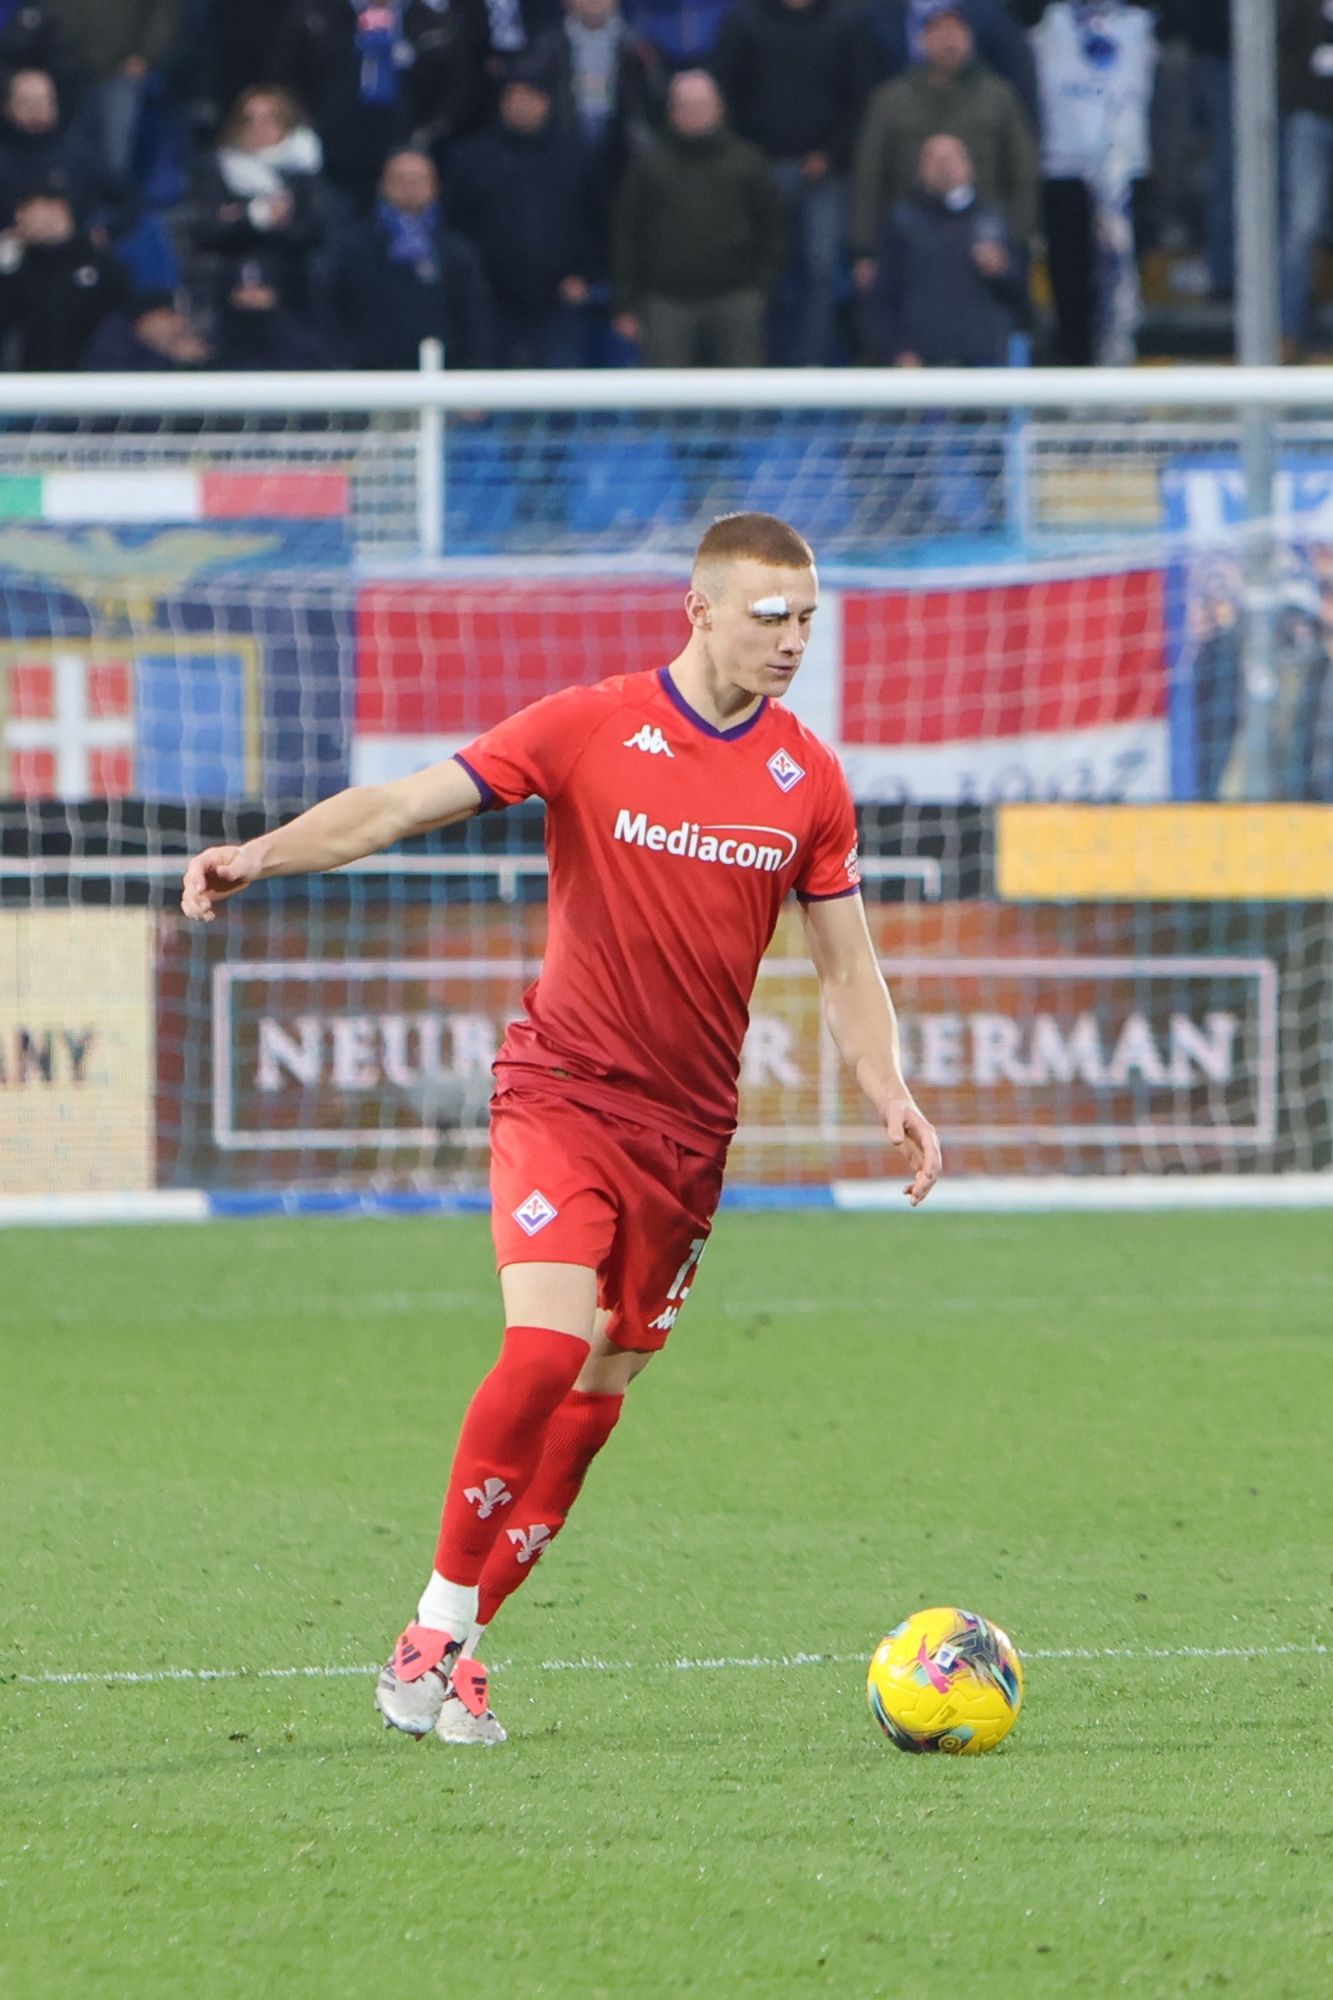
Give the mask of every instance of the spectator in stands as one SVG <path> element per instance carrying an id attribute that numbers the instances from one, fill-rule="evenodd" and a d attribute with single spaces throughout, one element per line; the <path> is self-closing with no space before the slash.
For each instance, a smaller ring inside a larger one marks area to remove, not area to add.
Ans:
<path id="1" fill-rule="evenodd" d="M 306 321 L 282 305 L 277 285 L 271 282 L 262 262 L 256 260 L 241 267 L 217 317 L 215 365 L 222 370 L 245 371 L 319 370 L 333 365 L 331 350 L 319 335 Z"/>
<path id="2" fill-rule="evenodd" d="M 419 152 L 405 151 L 391 156 L 382 173 L 376 211 L 345 238 L 334 266 L 329 302 L 339 347 L 353 368 L 406 369 L 418 367 L 421 341 L 439 339 L 449 368 L 477 368 L 490 362 L 489 302 L 478 256 L 468 240 L 445 226 L 440 207 L 437 173 L 431 160 Z"/>
<path id="3" fill-rule="evenodd" d="M 76 59 L 91 78 L 85 100 L 106 165 L 122 175 L 130 170 L 147 81 L 151 71 L 162 62 L 172 47 L 178 23 L 179 0 L 51 0 L 53 11 L 67 35 Z"/>
<path id="4" fill-rule="evenodd" d="M 632 353 L 611 336 L 610 240 L 614 199 L 631 156 L 649 146 L 664 114 L 668 73 L 662 56 L 651 44 L 629 30 L 616 0 L 565 0 L 562 22 L 534 40 L 530 53 L 535 64 L 546 66 L 552 91 L 554 128 L 581 140 L 587 156 L 588 300 L 584 309 L 583 351 L 577 358 L 590 365 L 615 365 L 633 361 Z"/>
<path id="5" fill-rule="evenodd" d="M 959 0 L 958 10 L 972 32 L 976 53 L 981 62 L 1010 83 L 1036 131 L 1040 119 L 1033 56 L 1022 24 L 1006 0 Z M 930 0 L 866 0 L 865 21 L 879 56 L 875 82 L 901 75 L 911 64 L 925 61 L 920 32 L 930 10 Z"/>
<path id="6" fill-rule="evenodd" d="M 66 32 L 50 0 L 26 0 L 11 8 L 0 23 L 0 75 L 11 76 L 22 70 L 38 70 L 51 77 L 66 115 L 73 115 L 79 108 L 81 93 L 86 80 Z"/>
<path id="7" fill-rule="evenodd" d="M 553 97 L 553 119 L 556 130 L 579 133 L 593 158 L 605 159 L 617 176 L 632 152 L 644 150 L 660 126 L 665 104 L 667 70 L 659 51 L 628 28 L 617 0 L 564 0 L 564 20 L 532 43 L 531 56 L 548 67 Z"/>
<path id="8" fill-rule="evenodd" d="M 1281 113 L 1284 208 L 1282 239 L 1282 328 L 1288 358 L 1297 358 L 1307 339 L 1313 253 L 1328 227 L 1333 176 L 1333 25 L 1320 0 L 1279 0 L 1278 19 L 1279 96 Z"/>
<path id="9" fill-rule="evenodd" d="M 963 143 L 949 134 L 929 138 L 921 151 L 917 184 L 911 196 L 891 211 L 883 226 L 876 251 L 874 279 L 865 301 L 866 326 L 876 357 L 899 367 L 1006 365 L 1010 340 L 1025 309 L 1027 276 L 1024 249 L 1014 242 L 998 209 L 986 209 L 976 197 L 971 160 Z"/>
<path id="10" fill-rule="evenodd" d="M 77 369 L 94 334 L 108 315 L 125 310 L 134 289 L 128 272 L 112 254 L 96 245 L 77 225 L 69 198 L 61 189 L 28 191 L 19 202 L 12 227 L 0 234 L 0 340 L 12 365 L 24 371 L 63 372 Z"/>
<path id="11" fill-rule="evenodd" d="M 1222 299 L 1235 290 L 1235 217 L 1233 213 L 1235 158 L 1231 128 L 1231 5 L 1228 0 L 1162 0 L 1157 9 L 1157 37 L 1165 49 L 1174 41 L 1184 66 L 1175 90 L 1170 90 L 1165 61 L 1159 69 L 1153 109 L 1153 178 L 1164 213 L 1162 248 L 1176 248 L 1165 239 L 1172 229 L 1178 242 L 1190 240 L 1182 215 L 1191 204 L 1195 126 L 1201 115 L 1207 147 L 1207 195 L 1203 217 L 1203 253 L 1212 295 Z"/>
<path id="12" fill-rule="evenodd" d="M 211 348 L 177 302 L 176 295 L 162 287 L 139 294 L 128 302 L 124 311 L 113 313 L 100 323 L 79 364 L 83 370 L 111 372 L 172 372 L 206 367 L 211 359 Z"/>
<path id="13" fill-rule="evenodd" d="M 973 34 L 958 0 L 930 0 L 919 28 L 924 59 L 874 91 L 867 108 L 857 152 L 852 239 L 859 260 L 855 273 L 859 289 L 865 289 L 873 277 L 870 262 L 885 216 L 912 193 L 923 143 L 933 135 L 946 132 L 962 140 L 972 161 L 978 198 L 986 208 L 999 207 L 1016 242 L 1028 244 L 1037 221 L 1037 154 L 1031 127 L 1011 86 L 977 62 Z"/>
<path id="14" fill-rule="evenodd" d="M 726 129 L 722 98 L 711 75 L 689 70 L 672 79 L 664 137 L 630 165 L 616 206 L 614 265 L 620 333 L 641 343 L 647 366 L 761 366 L 764 359 L 764 317 L 769 296 L 782 268 L 786 240 L 781 194 L 764 154 Z"/>
<path id="15" fill-rule="evenodd" d="M 323 143 L 326 174 L 353 215 L 370 207 L 387 154 L 409 145 L 428 149 L 446 144 L 475 125 L 484 110 L 488 27 L 484 0 L 452 0 L 444 7 L 427 0 L 397 0 L 358 7 L 352 0 L 291 0 L 279 21 L 271 51 L 271 72 L 309 111 Z"/>
<path id="16" fill-rule="evenodd" d="M 21 69 L 9 79 L 0 108 L 0 227 L 9 223 L 23 194 L 36 186 L 67 193 L 77 223 L 105 237 L 119 238 L 133 228 L 139 212 L 139 194 L 133 180 L 106 167 L 97 148 L 63 119 L 54 81 L 46 71 Z"/>
<path id="17" fill-rule="evenodd" d="M 548 60 L 530 54 L 513 63 L 501 94 L 498 120 L 459 143 L 448 156 L 443 203 L 450 223 L 473 242 L 487 279 L 492 303 L 496 359 L 504 367 L 579 366 L 584 355 L 588 273 L 594 261 L 589 155 L 580 135 L 556 129 L 553 115 L 555 86 Z"/>
<path id="18" fill-rule="evenodd" d="M 849 167 L 875 56 L 860 13 L 833 0 L 741 0 L 722 23 L 711 67 L 720 85 L 734 131 L 767 154 L 785 203 L 798 303 L 793 325 L 774 325 L 773 359 L 793 365 L 821 365 L 831 360 L 837 281 L 844 252 Z"/>
<path id="19" fill-rule="evenodd" d="M 243 90 L 220 132 L 217 148 L 200 162 L 188 228 L 195 250 L 216 260 L 220 270 L 219 295 L 231 291 L 241 264 L 260 258 L 285 307 L 300 311 L 308 307 L 311 261 L 320 248 L 328 223 L 328 199 L 320 176 L 322 149 L 317 135 L 303 121 L 296 103 L 282 87 L 262 85 Z"/>
<path id="20" fill-rule="evenodd" d="M 1121 0 L 1106 0 L 1091 12 L 1078 0 L 1053 0 L 1032 32 L 1043 114 L 1041 155 L 1047 250 L 1062 360 L 1068 366 L 1131 365 L 1136 358 L 1135 335 L 1141 311 L 1133 212 L 1135 189 L 1149 167 L 1149 114 L 1156 61 L 1154 21 L 1148 10 Z"/>

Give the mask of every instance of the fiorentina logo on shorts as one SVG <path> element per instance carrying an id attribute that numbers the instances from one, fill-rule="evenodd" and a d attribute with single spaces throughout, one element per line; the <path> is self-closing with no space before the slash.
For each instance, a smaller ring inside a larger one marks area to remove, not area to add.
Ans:
<path id="1" fill-rule="evenodd" d="M 529 1237 L 535 1235 L 557 1216 L 558 1211 L 540 1191 L 534 1190 L 513 1213 L 513 1217 Z"/>
<path id="2" fill-rule="evenodd" d="M 767 767 L 781 791 L 785 794 L 790 792 L 805 775 L 803 768 L 783 749 L 779 749 L 767 762 Z"/>

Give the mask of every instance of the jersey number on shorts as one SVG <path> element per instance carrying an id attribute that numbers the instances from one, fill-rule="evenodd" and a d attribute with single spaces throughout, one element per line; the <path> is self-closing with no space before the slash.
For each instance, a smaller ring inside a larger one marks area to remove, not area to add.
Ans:
<path id="1" fill-rule="evenodd" d="M 706 1247 L 707 1238 L 698 1238 L 691 1241 L 688 1255 L 679 1268 L 667 1293 L 668 1304 L 664 1311 L 649 1324 L 654 1330 L 670 1331 L 688 1295 L 695 1271 Z"/>

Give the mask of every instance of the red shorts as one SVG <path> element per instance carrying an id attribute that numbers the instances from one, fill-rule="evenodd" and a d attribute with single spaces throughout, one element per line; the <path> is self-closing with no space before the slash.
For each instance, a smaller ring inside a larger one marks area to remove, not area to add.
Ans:
<path id="1" fill-rule="evenodd" d="M 661 1349 L 683 1305 L 708 1238 L 722 1186 L 726 1149 L 699 1153 L 654 1130 L 541 1090 L 503 1089 L 493 1101 L 490 1124 L 492 1224 L 498 1267 L 525 1262 L 572 1263 L 597 1270 L 600 1305 L 614 1314 L 606 1333 L 617 1345 L 642 1352 Z"/>

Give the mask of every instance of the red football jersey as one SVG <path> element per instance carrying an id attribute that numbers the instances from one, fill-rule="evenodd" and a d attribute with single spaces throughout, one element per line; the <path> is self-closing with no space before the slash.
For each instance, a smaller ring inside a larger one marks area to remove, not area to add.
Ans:
<path id="1" fill-rule="evenodd" d="M 548 942 L 542 972 L 525 996 L 526 1020 L 511 1025 L 496 1066 L 500 1086 L 538 1078 L 585 1102 L 659 1127 L 689 1144 L 725 1142 L 736 1126 L 738 1065 L 756 973 L 789 890 L 809 902 L 858 892 L 855 809 L 836 755 L 780 703 L 765 702 L 745 723 L 720 731 L 693 711 L 663 669 L 614 678 L 542 699 L 483 735 L 459 757 L 492 808 L 537 795 L 547 803 L 546 839 L 550 865 Z"/>

